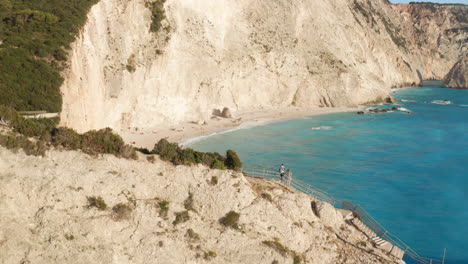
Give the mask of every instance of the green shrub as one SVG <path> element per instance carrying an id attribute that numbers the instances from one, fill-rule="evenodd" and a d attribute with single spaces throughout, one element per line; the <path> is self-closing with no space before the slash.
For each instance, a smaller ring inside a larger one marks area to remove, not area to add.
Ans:
<path id="1" fill-rule="evenodd" d="M 57 146 L 61 146 L 67 149 L 72 150 L 76 150 L 81 148 L 81 135 L 79 134 L 74 130 L 69 128 L 61 127 L 62 128 L 57 128 L 53 130 L 52 135 L 52 140 L 54 145 Z"/>
<path id="2" fill-rule="evenodd" d="M 159 213 L 162 218 L 166 218 L 169 210 L 169 202 L 167 200 L 163 200 L 158 203 L 160 209 Z"/>
<path id="3" fill-rule="evenodd" d="M 178 144 L 169 142 L 165 139 L 161 139 L 155 146 L 151 152 L 151 154 L 155 154 L 159 155 L 162 160 L 168 161 L 176 165 L 186 165 L 197 164 L 201 163 L 212 168 L 225 169 L 224 162 L 227 159 L 218 153 L 206 153 L 198 152 L 190 148 L 182 149 Z"/>
<path id="4" fill-rule="evenodd" d="M 238 220 L 239 222 L 240 214 L 234 211 L 231 211 L 228 213 L 222 218 L 219 221 L 221 224 L 227 227 L 231 227 L 235 229 L 239 229 Z"/>
<path id="5" fill-rule="evenodd" d="M 99 210 L 103 210 L 107 209 L 107 205 L 103 199 L 101 197 L 91 196 L 92 197 L 87 197 L 88 203 L 88 208 L 94 207 L 98 209 Z"/>
<path id="6" fill-rule="evenodd" d="M 181 211 L 183 212 L 179 212 L 175 213 L 176 217 L 174 221 L 173 220 L 173 225 L 178 225 L 176 224 L 187 222 L 190 218 L 188 211 Z"/>
<path id="7" fill-rule="evenodd" d="M 222 163 L 222 162 L 218 160 L 214 160 L 213 164 L 211 166 L 212 169 L 217 169 L 224 170 L 225 168 L 224 163 Z"/>
<path id="8" fill-rule="evenodd" d="M 11 150 L 17 150 L 22 149 L 27 155 L 40 156 L 44 156 L 48 148 L 43 142 L 39 141 L 34 142 L 30 141 L 27 137 L 20 135 L 0 135 L 0 145 L 5 147 Z"/>
<path id="9" fill-rule="evenodd" d="M 25 118 L 19 114 L 16 110 L 8 106 L 0 105 L 0 119 L 7 122 L 14 132 L 16 132 L 28 137 L 44 137 L 49 134 L 50 136 L 50 131 L 54 128 L 59 121 L 59 118 L 49 119 L 31 119 Z"/>
<path id="10" fill-rule="evenodd" d="M 174 163 L 174 161 L 178 159 L 177 158 L 179 154 L 179 149 L 180 149 L 178 145 L 174 143 L 170 143 L 165 139 L 161 139 L 155 146 L 152 152 L 159 155 L 162 160 L 164 160 L 169 161 Z"/>
<path id="11" fill-rule="evenodd" d="M 123 139 L 118 135 L 114 134 L 110 128 L 105 128 L 107 129 L 102 129 L 97 131 L 95 130 L 89 131 L 82 135 L 82 148 L 85 153 L 93 154 L 98 153 L 118 153 L 120 149 L 124 144 Z"/>
<path id="12" fill-rule="evenodd" d="M 96 131 L 94 130 L 87 132 L 81 136 L 81 148 L 83 152 L 94 155 L 95 154 L 112 154 L 123 157 L 128 158 L 136 158 L 136 154 L 135 149 L 129 146 L 126 146 L 122 138 L 118 135 L 113 133 L 113 132 L 110 128 L 106 128 Z"/>
<path id="13" fill-rule="evenodd" d="M 65 1 L 61 0 L 36 0 L 32 1 L 16 0 L 0 0 L 0 39 L 3 43 L 0 49 L 0 95 L 0 104 L 7 105 L 18 110 L 43 110 L 51 112 L 60 112 L 62 103 L 60 89 L 63 79 L 60 74 L 61 68 L 57 62 L 66 61 L 66 53 L 64 49 L 69 49 L 80 29 L 84 25 L 89 10 L 98 0 Z"/>
<path id="14" fill-rule="evenodd" d="M 242 167 L 242 163 L 238 155 L 237 154 L 234 150 L 228 150 L 226 154 L 226 159 L 224 163 L 227 168 L 233 170 L 240 171 Z"/>

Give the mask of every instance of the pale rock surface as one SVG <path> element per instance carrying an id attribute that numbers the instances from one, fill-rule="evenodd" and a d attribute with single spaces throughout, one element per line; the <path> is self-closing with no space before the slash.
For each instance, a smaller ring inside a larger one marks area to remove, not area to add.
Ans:
<path id="1" fill-rule="evenodd" d="M 64 73 L 62 125 L 74 128 L 81 132 L 99 128 L 110 127 L 119 132 L 137 128 L 165 127 L 195 120 L 210 118 L 212 109 L 230 108 L 233 112 L 261 109 L 266 110 L 293 107 L 326 107 L 349 106 L 383 101 L 387 96 L 390 88 L 410 84 L 418 84 L 422 78 L 431 78 L 445 75 L 447 71 L 437 68 L 439 63 L 453 65 L 457 57 L 449 51 L 432 63 L 418 58 L 431 55 L 419 52 L 411 38 L 413 31 L 405 30 L 413 25 L 412 12 L 386 1 L 338 0 L 300 0 L 292 2 L 287 0 L 172 0 L 165 3 L 166 20 L 158 34 L 150 33 L 151 13 L 145 6 L 145 0 L 102 0 L 90 10 L 87 23 L 72 48 L 69 69 Z M 430 26 L 423 28 L 432 31 L 450 29 L 451 21 L 435 25 L 428 19 Z M 447 51 L 462 40 L 448 39 L 443 41 Z M 403 39 L 395 38 L 395 33 Z"/>
<path id="2" fill-rule="evenodd" d="M 26 156 L 23 152 L 13 153 L 0 146 L 0 260 L 1 264 L 20 263 L 48 264 L 53 263 L 215 263 L 272 263 L 275 259 L 282 263 L 293 263 L 292 253 L 284 255 L 262 243 L 277 239 L 281 244 L 305 257 L 306 263 L 403 263 L 372 247 L 361 232 L 343 220 L 342 216 L 330 205 L 272 181 L 253 179 L 231 171 L 211 170 L 203 166 L 174 166 L 157 158 L 151 162 L 142 157 L 137 161 L 121 159 L 108 155 L 93 157 L 78 152 L 51 150 L 43 157 Z M 232 210 L 240 213 L 239 230 L 223 227 L 218 220 Z M 186 211 L 184 204 L 191 192 L 193 199 L 188 221 L 174 225 L 175 213 Z M 111 208 L 120 202 L 133 208 L 128 218 L 117 221 L 116 214 Z M 101 196 L 109 208 L 102 211 L 88 207 L 88 196 Z M 159 203 L 165 199 L 169 202 L 167 216 L 161 213 Z M 311 202 L 316 202 L 320 211 L 320 218 L 311 211 Z M 210 260 L 204 256 L 211 250 L 217 255 Z M 262 198 L 261 193 L 269 193 L 271 200 Z M 199 237 L 188 235 L 189 229 L 193 230 Z"/>
<path id="3" fill-rule="evenodd" d="M 460 59 L 452 68 L 449 73 L 445 76 L 444 81 L 443 83 L 444 87 L 457 88 L 468 88 L 468 56 L 466 55 Z"/>

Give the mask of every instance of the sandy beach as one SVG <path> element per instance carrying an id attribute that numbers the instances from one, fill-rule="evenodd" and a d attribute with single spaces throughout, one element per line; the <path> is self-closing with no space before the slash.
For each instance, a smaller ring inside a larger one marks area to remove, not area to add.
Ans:
<path id="1" fill-rule="evenodd" d="M 140 130 L 136 131 L 123 131 L 119 133 L 127 143 L 137 147 L 152 149 L 161 138 L 165 138 L 171 142 L 176 142 L 182 145 L 186 145 L 202 137 L 229 130 L 258 126 L 275 122 L 279 122 L 301 117 L 341 112 L 347 112 L 358 111 L 364 107 L 358 107 L 312 108 L 298 108 L 292 107 L 288 108 L 264 110 L 244 111 L 233 112 L 233 118 L 225 118 L 214 116 L 202 122 L 188 122 L 182 123 L 176 126 Z"/>

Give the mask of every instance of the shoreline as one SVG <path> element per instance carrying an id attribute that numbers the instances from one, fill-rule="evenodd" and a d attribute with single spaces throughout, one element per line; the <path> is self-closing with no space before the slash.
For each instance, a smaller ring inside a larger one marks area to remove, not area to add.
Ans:
<path id="1" fill-rule="evenodd" d="M 225 118 L 213 116 L 202 124 L 198 124 L 195 122 L 185 122 L 166 128 L 149 128 L 136 131 L 121 131 L 120 134 L 126 143 L 130 144 L 136 147 L 148 148 L 150 151 L 160 139 L 165 138 L 171 142 L 175 142 L 181 145 L 186 146 L 213 135 L 224 133 L 240 129 L 244 129 L 285 121 L 302 117 L 336 113 L 350 112 L 362 110 L 365 106 L 357 106 L 353 107 L 345 107 L 323 108 L 318 107 L 308 108 L 291 107 L 276 109 L 260 109 L 248 111 L 241 111 L 233 112 L 233 118 Z"/>

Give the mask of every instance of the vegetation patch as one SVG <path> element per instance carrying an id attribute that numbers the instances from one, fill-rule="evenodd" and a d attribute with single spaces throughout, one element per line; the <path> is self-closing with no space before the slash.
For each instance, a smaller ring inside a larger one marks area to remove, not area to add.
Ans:
<path id="1" fill-rule="evenodd" d="M 281 243 L 279 238 L 274 238 L 274 240 L 268 241 L 264 241 L 261 243 L 271 248 L 276 251 L 281 255 L 284 257 L 287 257 L 292 251 L 286 246 L 285 246 Z"/>
<path id="2" fill-rule="evenodd" d="M 213 259 L 217 256 L 216 252 L 212 251 L 208 251 L 204 253 L 204 258 L 205 260 L 209 260 Z"/>
<path id="3" fill-rule="evenodd" d="M 160 30 L 162 26 L 162 22 L 166 17 L 164 7 L 166 0 L 157 0 L 153 2 L 146 2 L 146 7 L 151 11 L 152 17 L 152 22 L 150 27 L 150 31 L 155 33 L 159 31 Z"/>
<path id="4" fill-rule="evenodd" d="M 290 249 L 286 246 L 281 243 L 279 238 L 274 238 L 274 240 L 266 241 L 264 241 L 261 243 L 271 248 L 277 252 L 284 257 L 292 256 L 294 264 L 299 264 L 304 263 L 304 256 L 303 256 L 299 254 L 295 251 Z"/>
<path id="5" fill-rule="evenodd" d="M 117 221 L 119 221 L 129 219 L 133 210 L 132 209 L 128 204 L 119 203 L 112 208 L 112 218 Z"/>
<path id="6" fill-rule="evenodd" d="M 154 147 L 152 151 L 148 152 L 147 150 L 140 151 L 147 154 L 155 154 L 159 155 L 162 160 L 168 161 L 176 165 L 182 165 L 203 164 L 211 168 L 218 169 L 226 169 L 240 170 L 242 164 L 236 152 L 230 149 L 227 153 L 229 159 L 223 156 L 218 153 L 205 153 L 196 151 L 190 148 L 182 149 L 178 144 L 169 142 L 165 139 L 161 139 Z"/>
<path id="7" fill-rule="evenodd" d="M 271 202 L 273 201 L 273 200 L 272 196 L 268 193 L 262 193 L 261 196 L 262 198 L 267 200 Z"/>
<path id="8" fill-rule="evenodd" d="M 18 110 L 43 110 L 51 112 L 60 112 L 62 103 L 60 89 L 64 79 L 60 75 L 62 61 L 67 59 L 67 51 L 81 28 L 85 23 L 89 9 L 99 0 L 64 1 L 60 0 L 36 0 L 32 1 L 16 0 L 0 0 L 0 39 L 1 43 L 0 51 L 0 105 L 6 105 Z"/>
<path id="9" fill-rule="evenodd" d="M 190 239 L 188 240 L 195 241 L 199 241 L 200 239 L 200 235 L 194 231 L 194 230 L 190 228 L 191 229 L 188 229 L 186 233 L 186 237 Z"/>
<path id="10" fill-rule="evenodd" d="M 21 134 L 28 137 L 40 137 L 46 139 L 48 139 L 53 128 L 58 124 L 59 120 L 58 118 L 48 119 L 31 119 L 25 118 L 19 114 L 16 110 L 8 106 L 0 105 L 0 119 L 10 127 L 12 128 L 14 132 Z M 0 53 L 1 56 L 1 50 Z"/>
<path id="11" fill-rule="evenodd" d="M 193 193 L 189 192 L 189 196 L 188 197 L 184 202 L 184 208 L 188 211 L 195 211 L 193 205 L 194 200 L 193 199 Z"/>
<path id="12" fill-rule="evenodd" d="M 97 208 L 97 209 L 102 211 L 107 209 L 107 205 L 103 199 L 102 197 L 90 196 L 92 197 L 87 197 L 88 203 L 88 208 L 92 208 L 93 207 Z"/>
<path id="13" fill-rule="evenodd" d="M 214 186 L 218 184 L 218 180 L 217 176 L 212 176 L 211 180 L 210 181 L 210 185 Z"/>
<path id="14" fill-rule="evenodd" d="M 169 202 L 167 200 L 163 200 L 158 203 L 159 207 L 159 213 L 162 218 L 166 218 L 169 210 Z"/>
<path id="15" fill-rule="evenodd" d="M 224 217 L 219 220 L 220 224 L 225 225 L 223 226 L 230 227 L 235 229 L 239 229 L 240 227 L 238 223 L 240 216 L 240 214 L 234 211 L 231 211 L 224 216 Z"/>
<path id="16" fill-rule="evenodd" d="M 242 167 L 242 163 L 239 157 L 235 151 L 233 150 L 228 150 L 226 154 L 226 157 L 225 164 L 227 168 L 237 171 L 240 171 Z"/>
<path id="17" fill-rule="evenodd" d="M 28 155 L 39 156 L 44 156 L 48 148 L 43 142 L 39 141 L 34 142 L 29 140 L 27 137 L 20 135 L 0 135 L 0 146 L 6 147 L 8 149 L 16 151 L 16 150 L 21 149 Z"/>
<path id="18" fill-rule="evenodd" d="M 22 148 L 29 155 L 43 155 L 48 148 L 48 144 L 57 147 L 62 147 L 68 150 L 76 150 L 80 149 L 85 153 L 92 155 L 101 154 L 112 154 L 120 157 L 136 159 L 136 152 L 134 148 L 124 143 L 123 139 L 109 128 L 90 131 L 84 134 L 78 134 L 75 130 L 68 128 L 55 128 L 59 121 L 59 118 L 47 119 L 29 119 L 22 116 L 15 110 L 10 107 L 0 105 L 0 121 L 12 129 L 14 133 L 22 134 L 18 135 L 1 136 L 0 144 L 10 149 Z M 34 137 L 35 141 L 30 141 L 27 137 Z"/>
<path id="19" fill-rule="evenodd" d="M 175 225 L 186 222 L 191 219 L 190 218 L 188 211 L 181 211 L 183 212 L 179 212 L 175 213 L 176 218 L 175 219 L 173 222 L 173 225 Z"/>

